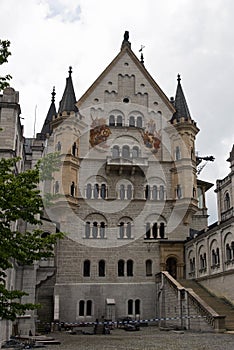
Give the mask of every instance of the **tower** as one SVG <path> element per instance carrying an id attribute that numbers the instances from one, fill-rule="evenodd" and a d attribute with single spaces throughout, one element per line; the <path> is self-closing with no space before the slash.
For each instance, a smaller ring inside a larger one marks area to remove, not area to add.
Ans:
<path id="1" fill-rule="evenodd" d="M 233 146 L 229 157 L 227 160 L 230 164 L 230 168 L 231 170 L 229 174 L 224 179 L 216 181 L 216 189 L 215 191 L 217 194 L 218 219 L 221 222 L 233 217 L 234 189 L 234 144 Z"/>

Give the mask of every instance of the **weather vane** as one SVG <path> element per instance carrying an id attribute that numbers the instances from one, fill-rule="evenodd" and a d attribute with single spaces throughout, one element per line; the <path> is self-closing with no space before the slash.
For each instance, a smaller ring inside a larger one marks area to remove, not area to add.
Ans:
<path id="1" fill-rule="evenodd" d="M 144 63 L 143 49 L 146 47 L 142 45 L 141 46 L 141 47 L 139 51 L 140 53 L 141 51 L 141 56 L 140 61 L 143 65 Z"/>

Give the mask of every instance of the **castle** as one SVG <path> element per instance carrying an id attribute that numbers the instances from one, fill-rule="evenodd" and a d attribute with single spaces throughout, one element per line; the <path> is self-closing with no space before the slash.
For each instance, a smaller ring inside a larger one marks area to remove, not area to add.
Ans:
<path id="1" fill-rule="evenodd" d="M 196 156 L 196 136 L 200 130 L 191 116 L 182 87 L 181 79 L 178 74 L 175 98 L 169 100 L 145 67 L 143 56 L 139 60 L 131 49 L 128 32 L 125 33 L 120 52 L 78 101 L 75 95 L 70 67 L 63 95 L 57 111 L 55 104 L 55 91 L 53 90 L 51 104 L 42 129 L 36 138 L 24 139 L 20 119 L 20 110 L 18 94 L 13 88 L 6 88 L 0 98 L 0 124 L 4 131 L 0 141 L 1 157 L 22 156 L 18 166 L 19 171 L 33 167 L 38 159 L 49 153 L 59 152 L 62 164 L 60 170 L 54 173 L 54 180 L 44 183 L 43 192 L 56 195 L 52 206 L 46 208 L 42 218 L 45 235 L 58 230 L 66 233 L 65 238 L 57 243 L 54 258 L 37 262 L 32 266 L 16 266 L 14 271 L 9 272 L 8 285 L 29 292 L 24 301 L 41 303 L 42 308 L 31 312 L 16 321 L 22 333 L 35 332 L 36 322 L 81 322 L 99 319 L 115 320 L 127 316 L 137 319 L 153 319 L 158 311 L 155 277 L 160 271 L 167 271 L 176 280 L 195 279 L 213 293 L 234 302 L 232 290 L 233 283 L 234 245 L 233 213 L 234 183 L 234 147 L 227 161 L 231 164 L 231 172 L 222 180 L 217 180 L 216 187 L 219 221 L 209 227 L 205 194 L 213 185 L 199 178 L 197 170 L 202 159 Z M 0 321 L 0 325 L 8 336 L 12 333 L 7 321 Z"/>

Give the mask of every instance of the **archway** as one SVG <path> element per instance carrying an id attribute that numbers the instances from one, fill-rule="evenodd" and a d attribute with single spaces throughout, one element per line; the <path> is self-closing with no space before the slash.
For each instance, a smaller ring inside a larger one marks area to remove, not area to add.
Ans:
<path id="1" fill-rule="evenodd" d="M 168 271 L 172 277 L 176 279 L 177 277 L 177 259 L 173 257 L 171 257 L 166 260 L 166 271 Z"/>

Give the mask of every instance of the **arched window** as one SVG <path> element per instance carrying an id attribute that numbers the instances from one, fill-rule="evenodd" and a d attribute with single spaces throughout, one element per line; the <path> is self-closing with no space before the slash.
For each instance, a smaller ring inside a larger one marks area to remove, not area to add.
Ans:
<path id="1" fill-rule="evenodd" d="M 125 266 L 124 260 L 119 260 L 118 263 L 118 276 L 124 276 L 124 264 Z"/>
<path id="2" fill-rule="evenodd" d="M 112 157 L 114 158 L 118 158 L 120 156 L 119 147 L 120 146 L 115 145 L 112 149 Z"/>
<path id="3" fill-rule="evenodd" d="M 203 257 L 204 256 L 200 255 L 200 269 L 203 269 Z"/>
<path id="4" fill-rule="evenodd" d="M 100 238 L 105 238 L 105 222 L 101 222 L 100 225 Z"/>
<path id="5" fill-rule="evenodd" d="M 94 187 L 94 198 L 97 199 L 99 195 L 99 184 L 95 184 Z"/>
<path id="6" fill-rule="evenodd" d="M 162 238 L 162 240 L 165 236 L 165 225 L 162 221 L 160 224 L 159 232 L 160 230 L 159 235 L 160 233 L 160 238 Z"/>
<path id="7" fill-rule="evenodd" d="M 142 128 L 142 118 L 143 117 L 139 116 L 137 118 L 137 127 Z"/>
<path id="8" fill-rule="evenodd" d="M 125 199 L 125 187 L 122 183 L 120 186 L 120 199 L 123 200 Z"/>
<path id="9" fill-rule="evenodd" d="M 158 186 L 154 185 L 152 191 L 152 198 L 153 200 L 157 200 L 158 194 L 157 187 Z"/>
<path id="10" fill-rule="evenodd" d="M 153 226 L 153 238 L 156 239 L 157 237 L 157 225 L 158 227 L 157 223 L 154 223 Z"/>
<path id="11" fill-rule="evenodd" d="M 84 316 L 85 306 L 85 301 L 84 300 L 80 300 L 79 303 L 79 316 Z"/>
<path id="12" fill-rule="evenodd" d="M 228 191 L 225 195 L 224 205 L 225 209 L 226 210 L 230 209 L 230 197 Z"/>
<path id="13" fill-rule="evenodd" d="M 216 264 L 216 256 L 215 251 L 213 248 L 211 256 L 212 262 L 212 266 Z"/>
<path id="14" fill-rule="evenodd" d="M 191 148 L 191 159 L 193 159 L 194 155 L 194 150 L 195 149 Z"/>
<path id="15" fill-rule="evenodd" d="M 119 236 L 121 239 L 124 238 L 124 222 L 120 222 L 119 231 Z"/>
<path id="16" fill-rule="evenodd" d="M 192 274 L 195 270 L 195 259 L 194 256 L 191 260 L 190 258 L 190 271 Z"/>
<path id="17" fill-rule="evenodd" d="M 106 186 L 107 185 L 103 184 L 101 186 L 101 198 L 104 199 L 106 198 Z"/>
<path id="18" fill-rule="evenodd" d="M 109 126 L 115 126 L 115 116 L 114 115 L 110 115 L 109 118 Z"/>
<path id="19" fill-rule="evenodd" d="M 150 199 L 150 185 L 146 185 L 145 190 L 145 199 Z"/>
<path id="20" fill-rule="evenodd" d="M 104 260 L 100 260 L 99 263 L 98 269 L 99 273 L 99 277 L 104 277 L 105 275 L 105 262 Z"/>
<path id="21" fill-rule="evenodd" d="M 122 152 L 122 157 L 126 159 L 129 159 L 130 157 L 130 153 L 129 146 L 125 145 L 124 147 L 123 145 Z"/>
<path id="22" fill-rule="evenodd" d="M 147 261 L 146 259 L 146 276 L 152 276 L 152 262 L 149 258 Z"/>
<path id="23" fill-rule="evenodd" d="M 203 260 L 204 264 L 204 268 L 208 267 L 207 266 L 207 264 L 206 253 L 204 253 L 204 259 Z"/>
<path id="24" fill-rule="evenodd" d="M 232 255 L 234 259 L 234 241 L 232 241 L 231 243 Z"/>
<path id="25" fill-rule="evenodd" d="M 93 238 L 97 238 L 98 230 L 98 223 L 97 222 L 93 222 L 92 233 Z"/>
<path id="26" fill-rule="evenodd" d="M 138 315 L 140 314 L 140 301 L 141 300 L 137 299 L 135 301 L 135 314 Z"/>
<path id="27" fill-rule="evenodd" d="M 86 191 L 86 197 L 87 199 L 91 199 L 92 189 L 92 188 L 91 184 L 87 184 Z"/>
<path id="28" fill-rule="evenodd" d="M 162 185 L 160 185 L 159 192 L 159 198 L 160 200 L 164 200 L 164 186 Z"/>
<path id="29" fill-rule="evenodd" d="M 134 146 L 132 150 L 132 158 L 139 158 L 139 148 L 136 146 Z"/>
<path id="30" fill-rule="evenodd" d="M 151 227 L 149 222 L 147 222 L 146 225 L 146 238 L 149 239 L 150 239 L 150 231 Z"/>
<path id="31" fill-rule="evenodd" d="M 128 315 L 133 315 L 133 300 L 131 299 L 129 300 L 128 301 Z"/>
<path id="32" fill-rule="evenodd" d="M 92 314 L 92 301 L 91 300 L 87 300 L 86 313 L 87 316 L 91 316 Z"/>
<path id="33" fill-rule="evenodd" d="M 217 248 L 216 251 L 216 263 L 219 264 L 220 264 L 220 257 L 219 248 Z"/>
<path id="34" fill-rule="evenodd" d="M 133 261 L 131 260 L 127 260 L 127 276 L 133 276 Z"/>
<path id="35" fill-rule="evenodd" d="M 179 146 L 176 146 L 175 153 L 175 158 L 176 160 L 180 160 L 181 159 L 181 155 Z"/>
<path id="36" fill-rule="evenodd" d="M 54 190 L 55 188 L 55 194 L 59 193 L 59 182 L 57 181 L 55 181 L 55 185 Z"/>
<path id="37" fill-rule="evenodd" d="M 178 199 L 182 198 L 182 192 L 181 185 L 178 184 L 176 190 L 176 195 Z"/>
<path id="38" fill-rule="evenodd" d="M 90 260 L 86 260 L 84 261 L 83 270 L 83 276 L 86 277 L 90 277 Z"/>
<path id="39" fill-rule="evenodd" d="M 85 229 L 85 238 L 90 238 L 90 222 L 86 222 Z"/>
<path id="40" fill-rule="evenodd" d="M 74 156 L 78 155 L 76 153 L 77 150 L 77 146 L 75 141 L 72 146 L 72 155 Z"/>
<path id="41" fill-rule="evenodd" d="M 128 222 L 127 225 L 126 232 L 127 238 L 131 238 L 131 222 Z"/>
<path id="42" fill-rule="evenodd" d="M 226 244 L 226 260 L 229 261 L 232 259 L 232 254 L 231 249 L 229 245 L 230 244 Z"/>
<path id="43" fill-rule="evenodd" d="M 135 127 L 135 117 L 134 116 L 130 116 L 129 121 L 129 126 L 131 127 Z"/>
<path id="44" fill-rule="evenodd" d="M 197 188 L 193 187 L 193 198 L 196 198 L 196 189 Z"/>
<path id="45" fill-rule="evenodd" d="M 75 196 L 75 184 L 73 180 L 72 183 L 70 187 L 70 192 L 71 196 Z"/>
<path id="46" fill-rule="evenodd" d="M 122 126 L 122 117 L 123 116 L 119 115 L 117 117 L 117 126 Z"/>
<path id="47" fill-rule="evenodd" d="M 132 199 L 132 185 L 128 184 L 130 185 L 127 185 L 127 199 L 130 200 Z"/>

